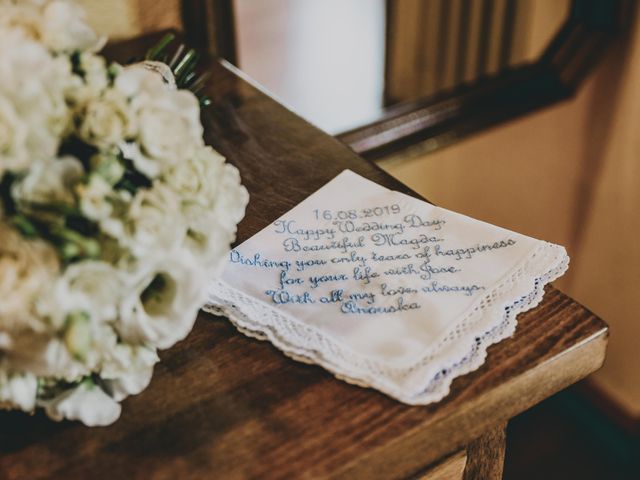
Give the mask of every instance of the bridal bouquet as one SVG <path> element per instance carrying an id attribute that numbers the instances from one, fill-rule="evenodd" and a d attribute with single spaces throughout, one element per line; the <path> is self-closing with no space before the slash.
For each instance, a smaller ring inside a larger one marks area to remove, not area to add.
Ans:
<path id="1" fill-rule="evenodd" d="M 97 53 L 102 42 L 85 22 L 79 6 L 64 0 L 0 0 L 0 407 L 29 411 L 41 406 L 52 419 L 77 419 L 88 425 L 107 425 L 119 418 L 122 398 L 141 392 L 150 381 L 158 350 L 169 348 L 190 333 L 209 281 L 218 273 L 249 198 L 236 169 L 203 141 L 199 99 L 141 63 L 125 67 L 109 63 Z"/>

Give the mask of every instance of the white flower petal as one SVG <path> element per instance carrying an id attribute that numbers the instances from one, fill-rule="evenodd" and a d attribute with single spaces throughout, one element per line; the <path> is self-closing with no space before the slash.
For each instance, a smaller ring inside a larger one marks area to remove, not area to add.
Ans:
<path id="1" fill-rule="evenodd" d="M 131 277 L 132 282 L 129 287 L 129 294 L 122 302 L 118 321 L 116 327 L 123 338 L 134 343 L 141 342 L 163 349 L 167 348 L 186 337 L 193 327 L 198 311 L 206 298 L 207 270 L 197 265 L 189 252 L 182 250 L 172 252 L 166 259 L 159 259 L 154 263 L 143 265 L 137 275 Z"/>
<path id="2" fill-rule="evenodd" d="M 61 394 L 53 399 L 42 403 L 48 416 L 53 419 L 59 421 L 63 419 L 74 420 L 78 420 L 88 426 L 104 426 L 109 425 L 116 421 L 119 417 L 121 412 L 121 405 L 104 392 L 101 388 L 88 382 L 83 382 L 78 386 Z"/>
<path id="3" fill-rule="evenodd" d="M 59 271 L 59 263 L 55 250 L 46 243 L 38 239 L 26 240 L 17 231 L 0 221 L 0 273 L 0 329 L 9 332 L 26 328 L 38 330 L 40 322 L 35 318 L 35 301 L 51 285 Z"/>
<path id="4" fill-rule="evenodd" d="M 68 52 L 98 49 L 103 42 L 86 22 L 84 10 L 78 5 L 72 2 L 57 0 L 45 3 L 43 11 L 42 20 L 40 24 L 42 41 L 52 50 L 60 52 Z"/>
<path id="5" fill-rule="evenodd" d="M 10 374 L 0 371 L 0 405 L 10 406 L 12 408 L 19 408 L 24 411 L 31 412 L 35 408 L 37 389 L 37 378 L 33 375 L 28 373 L 22 374 Z"/>
<path id="6" fill-rule="evenodd" d="M 115 400 L 120 401 L 130 395 L 138 394 L 148 386 L 152 377 L 154 365 L 160 360 L 155 349 L 142 346 L 135 346 L 119 343 L 106 355 L 107 359 L 101 368 L 100 375 L 107 385 L 111 394 Z"/>
<path id="7" fill-rule="evenodd" d="M 30 204 L 41 204 L 45 205 L 53 203 L 72 205 L 75 201 L 73 190 L 85 173 L 79 160 L 73 157 L 68 156 L 60 158 L 55 158 L 34 162 L 26 176 L 18 182 L 13 184 L 11 194 L 20 207 L 29 212 Z"/>

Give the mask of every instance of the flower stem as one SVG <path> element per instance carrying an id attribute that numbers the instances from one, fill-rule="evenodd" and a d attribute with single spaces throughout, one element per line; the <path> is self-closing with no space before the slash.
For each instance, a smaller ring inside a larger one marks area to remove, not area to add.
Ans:
<path id="1" fill-rule="evenodd" d="M 155 46 L 149 49 L 145 57 L 146 60 L 157 60 L 162 53 L 165 48 L 174 40 L 175 36 L 173 33 L 166 33 L 161 39 Z"/>

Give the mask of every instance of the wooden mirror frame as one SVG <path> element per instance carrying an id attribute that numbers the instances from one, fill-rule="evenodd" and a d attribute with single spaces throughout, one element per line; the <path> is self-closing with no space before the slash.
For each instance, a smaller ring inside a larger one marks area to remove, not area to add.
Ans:
<path id="1" fill-rule="evenodd" d="M 559 101 L 572 97 L 580 83 L 605 52 L 606 48 L 627 24 L 634 6 L 630 0 L 573 0 L 568 18 L 537 61 L 507 69 L 496 75 L 456 89 L 452 92 L 390 106 L 380 120 L 336 136 L 361 156 L 373 160 L 391 156 L 409 148 L 417 148 L 424 153 L 449 145 L 471 134 Z"/>
<path id="2" fill-rule="evenodd" d="M 225 59 L 233 64 L 237 64 L 237 55 L 235 18 L 233 0 L 182 0 L 181 9 L 185 40 L 191 46 L 202 52 Z"/>

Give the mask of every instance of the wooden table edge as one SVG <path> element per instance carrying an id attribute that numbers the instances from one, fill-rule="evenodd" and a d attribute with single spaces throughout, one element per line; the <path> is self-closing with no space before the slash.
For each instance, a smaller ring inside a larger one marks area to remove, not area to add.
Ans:
<path id="1" fill-rule="evenodd" d="M 523 374 L 515 376 L 491 390 L 466 402 L 464 410 L 458 411 L 454 414 L 441 418 L 427 429 L 420 425 L 392 442 L 381 446 L 380 450 L 384 449 L 384 455 L 379 454 L 378 449 L 372 449 L 366 456 L 346 465 L 334 478 L 347 479 L 388 478 L 406 478 L 424 469 L 426 465 L 437 465 L 445 456 L 454 454 L 483 433 L 504 423 L 516 415 L 532 407 L 541 401 L 582 379 L 600 368 L 604 362 L 609 333 L 609 328 L 602 320 L 598 319 L 602 324 L 601 329 L 581 341 L 560 354 L 537 365 Z M 434 437 L 439 437 L 434 432 L 450 432 L 451 446 L 443 456 L 440 450 L 436 456 L 430 450 Z M 459 431 L 450 431 L 452 425 L 459 425 L 461 416 L 467 416 L 468 428 L 462 436 Z M 501 413 L 490 423 L 484 420 L 490 417 L 486 412 L 502 409 Z M 384 458 L 395 458 L 398 469 L 391 468 Z M 531 390 L 530 386 L 533 381 L 548 388 Z M 514 395 L 520 396 L 521 402 L 517 403 L 513 402 Z M 385 472 L 383 477 L 374 477 L 381 472 Z M 415 453 L 419 445 L 422 455 Z"/>

